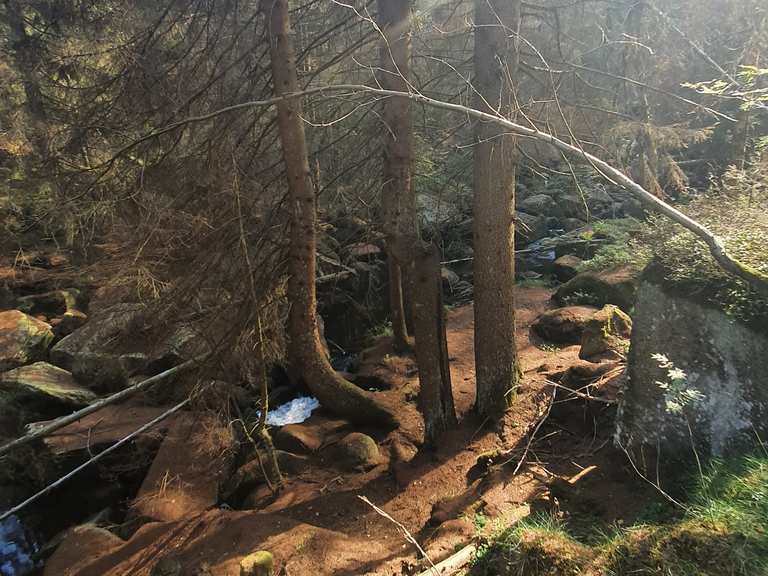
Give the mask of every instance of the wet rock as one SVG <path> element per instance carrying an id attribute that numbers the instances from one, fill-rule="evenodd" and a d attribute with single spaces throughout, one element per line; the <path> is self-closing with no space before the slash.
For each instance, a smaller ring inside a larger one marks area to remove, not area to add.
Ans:
<path id="1" fill-rule="evenodd" d="M 579 267 L 583 264 L 583 260 L 577 256 L 573 255 L 564 255 L 554 261 L 553 266 L 553 272 L 557 279 L 562 282 L 566 282 L 578 275 Z"/>
<path id="2" fill-rule="evenodd" d="M 624 358 L 629 347 L 629 340 L 632 330 L 632 321 L 630 317 L 614 305 L 607 305 L 592 316 L 587 323 L 583 332 L 579 357 L 587 360 L 613 358 Z"/>
<path id="3" fill-rule="evenodd" d="M 344 468 L 357 470 L 358 469 L 368 469 L 378 465 L 381 461 L 381 456 L 378 447 L 374 439 L 364 433 L 353 432 L 344 437 L 334 448 L 333 453 L 334 458 L 337 464 Z"/>
<path id="4" fill-rule="evenodd" d="M 53 339 L 53 333 L 49 325 L 18 310 L 0 312 L 0 371 L 8 370 L 44 358 Z"/>
<path id="5" fill-rule="evenodd" d="M 559 287 L 553 298 L 562 305 L 571 304 L 587 304 L 601 307 L 607 304 L 613 304 L 624 310 L 631 310 L 634 304 L 635 296 L 637 290 L 639 273 L 635 268 L 623 266 L 606 270 L 582 272 L 565 284 Z"/>
<path id="6" fill-rule="evenodd" d="M 542 314 L 532 325 L 532 330 L 541 337 L 549 341 L 564 344 L 580 344 L 585 327 L 598 309 L 590 306 L 569 306 L 548 311 Z"/>
<path id="7" fill-rule="evenodd" d="M 519 209 L 526 213 L 534 215 L 549 215 L 553 210 L 556 204 L 551 196 L 544 194 L 536 194 L 525 199 L 519 203 Z"/>
<path id="8" fill-rule="evenodd" d="M 68 413 L 85 406 L 97 398 L 93 392 L 77 384 L 69 372 L 44 362 L 39 362 L 3 373 L 0 377 L 0 412 L 15 411 L 21 416 L 22 423 L 48 418 L 52 418 Z"/>
<path id="9" fill-rule="evenodd" d="M 240 576 L 273 576 L 274 562 L 273 556 L 270 552 L 264 551 L 258 551 L 243 558 L 240 563 Z"/>

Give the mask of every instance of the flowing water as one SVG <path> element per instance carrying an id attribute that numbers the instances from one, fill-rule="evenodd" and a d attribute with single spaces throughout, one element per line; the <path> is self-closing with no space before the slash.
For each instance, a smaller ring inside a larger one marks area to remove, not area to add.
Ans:
<path id="1" fill-rule="evenodd" d="M 38 551 L 38 547 L 33 537 L 16 516 L 11 516 L 4 520 L 0 521 L 0 576 L 23 576 L 32 572 L 38 567 L 38 561 L 34 559 L 34 555 Z"/>

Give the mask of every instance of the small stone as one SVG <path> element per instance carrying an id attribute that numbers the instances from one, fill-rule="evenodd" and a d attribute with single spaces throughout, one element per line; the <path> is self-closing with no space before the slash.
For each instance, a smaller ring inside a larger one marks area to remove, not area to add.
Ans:
<path id="1" fill-rule="evenodd" d="M 273 576 L 274 562 L 273 555 L 267 551 L 258 551 L 243 558 L 240 563 L 240 576 Z"/>

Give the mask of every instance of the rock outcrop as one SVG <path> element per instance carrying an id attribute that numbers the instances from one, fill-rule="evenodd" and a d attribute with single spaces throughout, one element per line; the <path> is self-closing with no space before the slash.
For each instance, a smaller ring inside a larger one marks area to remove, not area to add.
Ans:
<path id="1" fill-rule="evenodd" d="M 700 457 L 721 456 L 755 443 L 757 438 L 768 438 L 768 332 L 753 329 L 727 315 L 721 310 L 672 292 L 651 281 L 644 281 L 638 291 L 628 368 L 629 380 L 620 405 L 616 437 L 623 445 L 636 451 L 645 447 L 659 450 L 662 461 L 692 458 L 694 445 Z"/>

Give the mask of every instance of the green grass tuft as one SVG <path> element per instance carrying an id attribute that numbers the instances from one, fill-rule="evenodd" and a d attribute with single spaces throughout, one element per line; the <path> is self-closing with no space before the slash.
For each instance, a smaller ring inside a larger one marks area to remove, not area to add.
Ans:
<path id="1" fill-rule="evenodd" d="M 649 523 L 613 531 L 596 540 L 594 534 L 585 541 L 583 535 L 577 535 L 565 524 L 549 516 L 536 516 L 500 532 L 479 553 L 471 572 L 472 576 L 599 576 L 646 575 L 657 576 L 768 576 L 768 456 L 742 458 L 733 462 L 713 464 L 691 493 L 686 514 L 667 522 Z M 660 518 L 664 516 L 657 512 L 653 515 Z"/>

